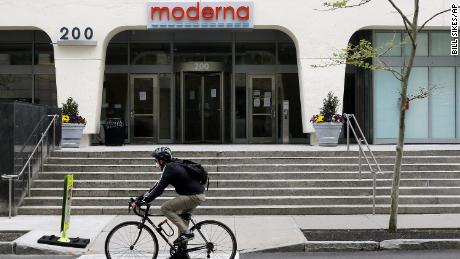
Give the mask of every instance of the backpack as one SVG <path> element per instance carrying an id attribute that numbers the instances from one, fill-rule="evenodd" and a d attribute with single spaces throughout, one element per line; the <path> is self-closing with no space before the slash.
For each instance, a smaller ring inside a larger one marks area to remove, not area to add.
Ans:
<path id="1" fill-rule="evenodd" d="M 207 185 L 207 191 L 209 188 L 209 179 L 208 172 L 199 164 L 189 160 L 183 160 L 175 158 L 172 162 L 174 162 L 182 166 L 182 167 L 186 169 L 186 170 L 192 178 L 198 181 L 203 185 Z"/>

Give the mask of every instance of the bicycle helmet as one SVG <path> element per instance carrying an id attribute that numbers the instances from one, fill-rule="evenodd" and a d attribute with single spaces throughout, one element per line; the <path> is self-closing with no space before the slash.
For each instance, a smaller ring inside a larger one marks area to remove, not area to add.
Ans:
<path id="1" fill-rule="evenodd" d="M 161 147 L 157 148 L 153 151 L 152 156 L 153 157 L 158 160 L 162 160 L 166 162 L 170 162 L 172 159 L 172 153 L 170 149 L 171 148 L 165 147 Z"/>

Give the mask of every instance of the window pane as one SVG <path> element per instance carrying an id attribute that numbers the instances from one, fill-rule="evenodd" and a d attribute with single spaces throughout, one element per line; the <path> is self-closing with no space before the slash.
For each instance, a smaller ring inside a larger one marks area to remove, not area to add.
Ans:
<path id="1" fill-rule="evenodd" d="M 172 110 L 171 97 L 172 93 L 171 88 L 171 74 L 160 74 L 159 79 L 160 96 L 159 101 L 160 108 L 159 113 L 160 118 L 159 122 L 160 132 L 160 139 L 171 139 L 171 116 Z"/>
<path id="2" fill-rule="evenodd" d="M 106 59 L 106 64 L 109 65 L 127 65 L 128 63 L 128 44 L 109 44 L 107 48 Z"/>
<path id="3" fill-rule="evenodd" d="M 278 46 L 278 54 L 279 64 L 286 64 L 293 65 L 297 64 L 296 50 L 295 45 L 294 43 L 279 43 Z"/>
<path id="4" fill-rule="evenodd" d="M 374 127 L 375 133 L 375 138 L 397 138 L 397 127 L 399 115 L 398 110 L 398 101 L 399 97 L 400 81 L 393 76 L 391 72 L 379 70 L 374 72 L 374 98 L 375 102 L 374 107 L 374 117 L 375 123 Z"/>
<path id="5" fill-rule="evenodd" d="M 0 44 L 0 65 L 32 65 L 32 44 Z"/>
<path id="6" fill-rule="evenodd" d="M 236 43 L 236 64 L 257 65 L 268 65 L 275 64 L 275 52 L 276 46 L 275 48 L 275 43 Z"/>
<path id="7" fill-rule="evenodd" d="M 447 32 L 432 32 L 430 33 L 431 37 L 431 43 L 430 54 L 433 56 L 449 56 L 450 54 L 450 40 L 451 42 L 450 34 Z"/>
<path id="8" fill-rule="evenodd" d="M 0 75 L 0 99 L 19 100 L 21 101 L 32 102 L 32 75 Z"/>
<path id="9" fill-rule="evenodd" d="M 236 74 L 235 77 L 235 134 L 236 138 L 246 138 L 246 74 Z"/>
<path id="10" fill-rule="evenodd" d="M 375 44 L 377 48 L 382 48 L 382 53 L 385 53 L 384 56 L 401 56 L 401 34 L 398 32 L 395 33 L 391 32 L 379 32 L 381 33 L 376 33 L 376 35 Z"/>
<path id="11" fill-rule="evenodd" d="M 455 68 L 445 67 L 433 67 L 431 70 L 431 86 L 437 87 L 431 95 L 431 126 L 432 138 L 455 138 Z"/>
<path id="12" fill-rule="evenodd" d="M 417 38 L 417 47 L 416 56 L 428 56 L 428 33 L 418 33 Z M 412 45 L 410 39 L 406 33 L 405 35 L 404 54 L 405 56 L 409 56 L 411 52 L 412 48 Z"/>
<path id="13" fill-rule="evenodd" d="M 165 65 L 170 64 L 170 44 L 166 43 L 162 44 L 156 43 L 132 43 L 131 46 L 131 65 Z"/>
<path id="14" fill-rule="evenodd" d="M 226 64 L 231 64 L 232 52 L 232 47 L 231 43 L 211 43 L 213 44 L 205 43 L 179 43 L 174 45 L 174 57 L 176 63 L 185 62 L 199 61 L 204 62 L 204 61 L 217 62 L 223 62 Z"/>
<path id="15" fill-rule="evenodd" d="M 406 114 L 406 138 L 428 138 L 428 98 L 423 99 L 416 99 L 410 102 L 410 107 Z M 420 88 L 424 88 L 428 87 L 428 67 L 414 67 L 411 73 L 408 88 L 408 96 L 414 95 Z"/>
<path id="16" fill-rule="evenodd" d="M 118 118 L 127 119 L 127 113 L 129 109 L 127 109 L 128 99 L 128 74 L 105 74 L 104 86 L 105 92 L 105 102 L 102 104 L 103 110 L 102 109 L 103 118 Z"/>
<path id="17" fill-rule="evenodd" d="M 34 64 L 37 65 L 49 65 L 54 64 L 54 53 L 53 46 L 50 44 L 43 43 L 45 44 L 35 44 L 35 51 Z"/>
<path id="18" fill-rule="evenodd" d="M 34 103 L 55 107 L 57 106 L 56 89 L 56 84 L 55 75 L 37 75 L 36 74 L 35 79 Z"/>

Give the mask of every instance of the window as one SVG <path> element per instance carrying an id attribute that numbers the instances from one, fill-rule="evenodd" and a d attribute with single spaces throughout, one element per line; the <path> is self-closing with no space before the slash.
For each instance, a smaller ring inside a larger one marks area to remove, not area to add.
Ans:
<path id="1" fill-rule="evenodd" d="M 429 138 L 428 125 L 428 117 L 429 112 L 428 107 L 428 97 L 423 99 L 417 99 L 410 102 L 409 112 L 406 113 L 406 138 Z M 428 67 L 414 67 L 411 73 L 408 88 L 408 95 L 412 95 L 416 93 L 421 87 L 428 87 Z"/>
<path id="2" fill-rule="evenodd" d="M 450 34 L 447 32 L 430 32 L 431 38 L 430 55 L 433 56 L 450 56 L 450 40 L 451 42 Z"/>
<path id="3" fill-rule="evenodd" d="M 56 84 L 55 75 L 35 75 L 35 83 L 34 88 L 35 86 L 34 95 L 34 103 L 39 104 L 55 107 L 57 106 L 56 87 Z"/>
<path id="4" fill-rule="evenodd" d="M 32 43 L 24 43 L 10 44 L 0 43 L 0 65 L 32 65 Z"/>
<path id="5" fill-rule="evenodd" d="M 417 37 L 417 47 L 416 56 L 428 56 L 428 33 L 419 33 Z M 411 52 L 412 48 L 412 45 L 409 36 L 406 34 L 404 34 L 404 43 L 405 41 L 404 48 L 404 56 L 409 56 Z"/>
<path id="6" fill-rule="evenodd" d="M 166 65 L 171 63 L 170 54 L 170 44 L 168 43 L 160 44 L 162 43 L 131 43 L 131 65 Z"/>
<path id="7" fill-rule="evenodd" d="M 376 46 L 374 47 L 381 48 L 381 53 L 384 53 L 384 56 L 401 56 L 401 33 L 399 32 L 379 32 L 375 34 L 376 38 L 375 40 Z"/>
<path id="8" fill-rule="evenodd" d="M 37 43 L 36 45 L 35 43 L 34 58 L 34 64 L 37 65 L 50 65 L 54 64 L 54 53 L 53 46 L 49 43 Z"/>
<path id="9" fill-rule="evenodd" d="M 171 74 L 159 74 L 159 86 L 160 96 L 159 101 L 160 111 L 159 109 L 160 123 L 159 121 L 160 128 L 159 133 L 160 139 L 171 139 L 172 137 L 171 125 L 172 109 L 172 103 L 171 96 L 172 98 L 171 79 Z"/>
<path id="10" fill-rule="evenodd" d="M 431 100 L 431 129 L 433 138 L 455 138 L 455 67 L 432 67 L 430 71 L 430 85 L 438 87 L 430 96 Z"/>
<path id="11" fill-rule="evenodd" d="M 178 43 L 174 45 L 174 57 L 176 63 L 185 62 L 191 62 L 195 61 L 202 62 L 206 61 L 215 62 L 222 62 L 226 64 L 231 64 L 232 51 L 232 47 L 231 43 Z"/>
<path id="12" fill-rule="evenodd" d="M 27 74 L 13 75 L 4 74 L 0 76 L 0 99 L 18 100 L 28 102 L 32 102 L 32 76 Z"/>
<path id="13" fill-rule="evenodd" d="M 128 44 L 109 44 L 107 48 L 106 59 L 106 64 L 109 65 L 127 65 L 128 63 Z"/>
<path id="14" fill-rule="evenodd" d="M 235 83 L 235 137 L 243 139 L 246 138 L 246 98 L 246 74 L 236 74 L 235 77 L 236 78 Z"/>
<path id="15" fill-rule="evenodd" d="M 279 64 L 284 65 L 295 65 L 297 64 L 297 60 L 295 44 L 293 43 L 278 43 L 278 54 Z"/>
<path id="16" fill-rule="evenodd" d="M 395 78 L 390 71 L 378 70 L 374 72 L 374 107 L 375 111 L 374 118 L 375 121 L 374 126 L 374 133 L 376 138 L 395 138 L 397 135 L 397 126 L 399 114 L 398 109 L 398 102 L 400 85 L 400 81 Z"/>
<path id="17" fill-rule="evenodd" d="M 236 43 L 236 64 L 241 65 L 275 65 L 276 47 L 275 43 Z"/>

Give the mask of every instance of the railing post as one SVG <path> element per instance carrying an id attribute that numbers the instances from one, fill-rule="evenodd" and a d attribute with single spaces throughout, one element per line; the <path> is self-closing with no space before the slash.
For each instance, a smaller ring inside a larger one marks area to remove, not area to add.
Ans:
<path id="1" fill-rule="evenodd" d="M 372 172 L 373 176 L 373 215 L 375 215 L 376 211 L 376 172 L 374 171 Z"/>
<path id="2" fill-rule="evenodd" d="M 350 135 L 349 137 L 350 125 L 350 121 L 348 115 L 349 114 L 345 114 L 345 115 L 347 122 L 347 151 L 350 151 L 349 144 L 350 144 L 349 141 Z"/>
<path id="3" fill-rule="evenodd" d="M 13 178 L 10 177 L 8 180 L 9 182 L 9 206 L 8 204 L 9 208 L 9 219 L 11 219 L 12 213 L 12 182 Z"/>
<path id="4" fill-rule="evenodd" d="M 40 162 L 40 172 L 43 172 L 43 155 L 44 151 L 43 144 L 44 143 L 43 140 L 44 133 L 42 133 L 41 146 Z"/>
<path id="5" fill-rule="evenodd" d="M 57 116 L 54 116 L 53 119 L 53 152 L 55 152 L 56 146 L 56 124 Z"/>
<path id="6" fill-rule="evenodd" d="M 359 138 L 358 140 L 360 143 L 358 143 L 359 149 L 359 180 L 362 180 L 362 153 L 363 151 L 361 147 L 361 141 Z"/>
<path id="7" fill-rule="evenodd" d="M 31 197 L 31 187 L 30 189 L 31 181 L 31 171 L 30 160 L 28 163 L 28 185 L 27 183 L 28 189 L 28 197 Z"/>

